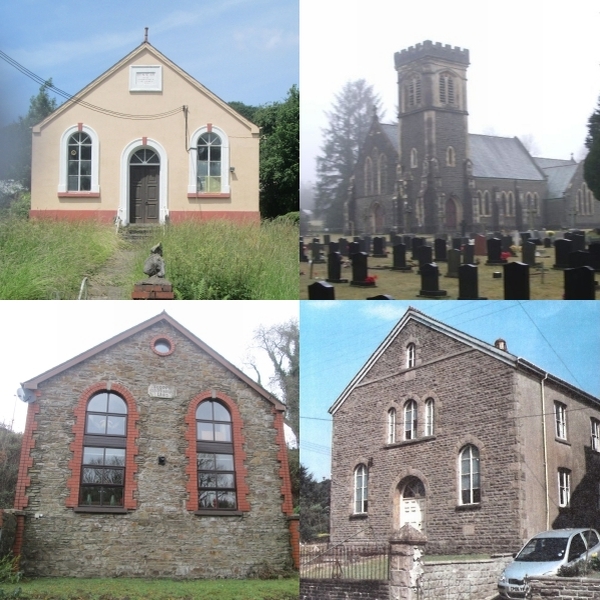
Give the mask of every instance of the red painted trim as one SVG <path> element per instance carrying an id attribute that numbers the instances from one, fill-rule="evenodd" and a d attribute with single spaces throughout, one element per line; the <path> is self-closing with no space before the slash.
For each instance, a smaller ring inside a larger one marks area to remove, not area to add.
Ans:
<path id="1" fill-rule="evenodd" d="M 40 410 L 39 398 L 41 395 L 41 391 L 35 391 L 37 399 L 28 405 L 25 429 L 22 442 L 19 466 L 19 470 L 15 496 L 14 508 L 18 510 L 22 510 L 26 508 L 29 500 L 26 495 L 26 491 L 31 482 L 28 473 L 29 469 L 33 466 L 33 459 L 30 453 L 35 446 L 35 442 L 33 435 L 37 428 L 37 424 L 35 418 Z"/>
<path id="2" fill-rule="evenodd" d="M 260 223 L 260 213 L 249 211 L 170 211 L 169 214 L 170 221 L 173 223 L 182 222 L 188 220 L 201 221 L 220 220 L 231 221 L 241 223 Z"/>
<path id="3" fill-rule="evenodd" d="M 188 193 L 187 196 L 190 199 L 229 199 L 232 195 L 229 193 L 204 193 L 199 192 L 195 193 Z"/>
<path id="4" fill-rule="evenodd" d="M 293 505 L 291 481 L 288 459 L 287 446 L 285 442 L 283 411 L 278 410 L 273 407 L 272 409 L 274 416 L 274 423 L 276 431 L 276 442 L 278 446 L 278 450 L 277 457 L 280 463 L 279 475 L 281 479 L 282 508 L 282 512 L 290 517 L 293 513 Z"/>
<path id="5" fill-rule="evenodd" d="M 30 210 L 29 215 L 31 219 L 37 219 L 66 220 L 70 221 L 93 220 L 105 223 L 113 223 L 117 213 L 116 210 L 109 211 L 107 210 L 67 210 Z"/>
<path id="6" fill-rule="evenodd" d="M 100 192 L 58 192 L 57 195 L 58 198 L 84 198 L 82 199 L 91 198 L 100 198 Z"/>
<path id="7" fill-rule="evenodd" d="M 69 493 L 65 503 L 68 508 L 74 508 L 78 506 L 82 463 L 86 408 L 90 397 L 97 392 L 107 390 L 113 391 L 121 395 L 126 402 L 128 411 L 124 497 L 124 508 L 132 510 L 137 508 L 137 500 L 133 497 L 137 489 L 137 483 L 135 477 L 138 468 L 135 459 L 138 453 L 136 441 L 139 435 L 138 425 L 139 415 L 133 395 L 122 384 L 106 382 L 100 382 L 85 389 L 80 396 L 77 405 L 74 410 L 75 421 L 72 430 L 75 437 L 69 448 L 73 453 L 69 466 L 71 474 L 67 482 L 67 489 Z"/>
<path id="8" fill-rule="evenodd" d="M 243 424 L 237 404 L 228 396 L 220 392 L 216 392 L 213 398 L 213 392 L 209 390 L 199 394 L 192 399 L 185 419 L 187 447 L 186 456 L 188 460 L 186 469 L 188 498 L 187 503 L 187 511 L 198 511 L 198 484 L 196 444 L 197 440 L 196 429 L 196 409 L 203 400 L 212 399 L 219 400 L 229 409 L 232 419 L 232 431 L 237 499 L 237 510 L 243 512 L 250 512 L 250 504 L 248 500 L 249 490 L 247 482 L 247 469 L 245 465 L 246 454 L 244 450 Z"/>

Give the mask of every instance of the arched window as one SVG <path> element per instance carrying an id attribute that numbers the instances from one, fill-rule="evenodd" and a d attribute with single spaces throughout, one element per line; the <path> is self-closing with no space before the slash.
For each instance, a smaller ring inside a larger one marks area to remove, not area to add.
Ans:
<path id="1" fill-rule="evenodd" d="M 455 97 L 454 80 L 453 76 L 449 73 L 442 73 L 439 77 L 439 99 L 441 104 L 455 105 Z"/>
<path id="2" fill-rule="evenodd" d="M 367 467 L 363 464 L 359 464 L 354 471 L 354 513 L 357 514 L 367 513 L 368 505 L 368 472 Z"/>
<path id="3" fill-rule="evenodd" d="M 219 402 L 212 400 L 204 400 L 197 406 L 196 413 L 197 457 L 198 477 L 198 510 L 221 510 L 228 509 L 235 510 L 237 506 L 231 416 L 228 409 Z"/>
<path id="4" fill-rule="evenodd" d="M 575 205 L 576 214 L 582 214 L 582 191 L 578 189 L 576 197 L 576 207 Z"/>
<path id="5" fill-rule="evenodd" d="M 417 168 L 418 166 L 418 152 L 416 148 L 412 148 L 411 150 L 410 159 L 410 164 L 411 168 Z"/>
<path id="6" fill-rule="evenodd" d="M 435 427 L 434 428 L 435 408 L 435 403 L 432 398 L 428 398 L 425 403 L 425 435 L 430 436 L 434 435 Z"/>
<path id="7" fill-rule="evenodd" d="M 508 193 L 507 198 L 507 214 L 511 216 L 515 216 L 515 200 L 513 192 L 512 191 Z"/>
<path id="8" fill-rule="evenodd" d="M 113 392 L 103 391 L 92 396 L 87 405 L 85 419 L 85 428 L 79 506 L 90 506 L 123 507 L 124 494 L 127 436 L 127 404 L 121 396 Z"/>
<path id="9" fill-rule="evenodd" d="M 446 166 L 453 167 L 455 166 L 455 151 L 453 147 L 449 145 L 446 151 Z"/>
<path id="10" fill-rule="evenodd" d="M 396 439 L 396 411 L 395 407 L 388 410 L 388 443 L 391 444 L 395 443 Z"/>
<path id="11" fill-rule="evenodd" d="M 387 193 L 387 156 L 383 153 L 379 155 L 378 168 L 378 191 L 379 195 Z"/>
<path id="12" fill-rule="evenodd" d="M 406 368 L 411 368 L 415 367 L 416 361 L 416 347 L 414 343 L 409 343 L 406 349 Z"/>
<path id="13" fill-rule="evenodd" d="M 373 166 L 371 157 L 367 157 L 365 160 L 364 171 L 364 190 L 365 196 L 370 196 L 373 192 Z"/>
<path id="14" fill-rule="evenodd" d="M 477 504 L 481 502 L 480 481 L 480 461 L 478 449 L 473 445 L 469 444 L 462 449 L 460 453 L 460 501 L 461 505 Z"/>
<path id="15" fill-rule="evenodd" d="M 408 524 L 420 531 L 424 531 L 425 525 L 426 495 L 424 486 L 420 479 L 412 476 L 408 477 L 404 485 L 401 484 L 400 523 L 401 527 Z"/>
<path id="16" fill-rule="evenodd" d="M 414 400 L 410 400 L 406 402 L 404 409 L 404 439 L 407 440 L 415 439 L 417 434 L 417 405 Z"/>
<path id="17" fill-rule="evenodd" d="M 191 137 L 191 147 L 197 151 L 190 151 L 190 163 L 188 189 L 188 196 L 195 197 L 205 194 L 230 194 L 229 173 L 229 140 L 224 130 L 212 125 L 208 125 L 198 129 Z"/>
<path id="18" fill-rule="evenodd" d="M 98 137 L 94 130 L 87 126 L 80 124 L 69 128 L 63 133 L 60 142 L 60 167 L 58 193 L 66 195 L 81 195 L 86 196 L 99 194 L 99 148 Z"/>
<path id="19" fill-rule="evenodd" d="M 483 195 L 483 215 L 488 216 L 492 215 L 491 214 L 491 207 L 490 196 L 489 191 L 486 190 Z"/>

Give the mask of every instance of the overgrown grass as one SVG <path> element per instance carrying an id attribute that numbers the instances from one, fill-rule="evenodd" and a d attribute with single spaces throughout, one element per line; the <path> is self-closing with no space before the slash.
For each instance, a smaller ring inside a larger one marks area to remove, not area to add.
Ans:
<path id="1" fill-rule="evenodd" d="M 172 282 L 177 298 L 189 300 L 216 299 L 298 299 L 297 279 L 298 257 L 297 245 L 298 228 L 291 220 L 279 219 L 258 224 L 238 224 L 225 221 L 213 221 L 201 223 L 190 221 L 171 225 L 164 230 L 163 245 L 167 278 Z"/>
<path id="2" fill-rule="evenodd" d="M 27 600 L 176 600 L 298 600 L 298 578 L 274 580 L 202 580 L 190 581 L 126 579 L 79 579 L 53 578 L 49 579 L 23 580 L 17 587 L 13 586 L 0 585 L 0 598 L 16 598 Z M 20 588 L 20 592 L 15 591 Z"/>
<path id="3" fill-rule="evenodd" d="M 89 221 L 76 222 L 40 220 L 30 221 L 10 216 L 0 220 L 0 299 L 76 299 L 83 276 L 92 275 L 111 255 L 116 249 L 118 240 L 112 227 Z"/>

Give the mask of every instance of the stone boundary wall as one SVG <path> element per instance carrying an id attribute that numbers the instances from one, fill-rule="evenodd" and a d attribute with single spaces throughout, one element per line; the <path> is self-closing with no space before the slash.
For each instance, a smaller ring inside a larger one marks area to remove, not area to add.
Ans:
<path id="1" fill-rule="evenodd" d="M 530 579 L 529 582 L 531 589 L 531 600 L 545 600 L 549 598 L 553 598 L 559 600 L 588 600 L 600 598 L 600 579 L 582 578 L 546 577 L 542 577 L 535 579 Z"/>
<path id="2" fill-rule="evenodd" d="M 482 600 L 493 598 L 497 595 L 497 583 L 499 575 L 505 567 L 513 558 L 509 555 L 502 555 L 485 560 L 425 562 L 423 566 L 424 572 L 422 579 L 422 600 L 463 600 L 467 598 L 471 600 Z"/>
<path id="3" fill-rule="evenodd" d="M 301 578 L 299 600 L 348 600 L 349 597 L 353 600 L 389 600 L 389 584 L 387 581 L 365 580 L 321 579 L 313 579 Z"/>

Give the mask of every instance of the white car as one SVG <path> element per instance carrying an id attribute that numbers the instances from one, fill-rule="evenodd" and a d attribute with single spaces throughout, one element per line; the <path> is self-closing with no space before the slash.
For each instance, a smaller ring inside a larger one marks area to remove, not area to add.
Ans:
<path id="1" fill-rule="evenodd" d="M 501 598 L 513 600 L 525 598 L 528 590 L 525 578 L 539 576 L 555 575 L 561 566 L 573 564 L 585 560 L 595 553 L 600 552 L 600 536 L 596 530 L 585 528 L 552 530 L 540 533 L 529 540 L 515 557 L 514 561 L 505 568 L 498 581 L 498 591 Z"/>

